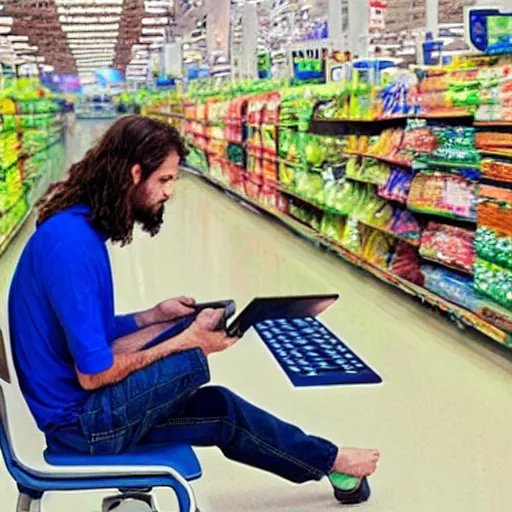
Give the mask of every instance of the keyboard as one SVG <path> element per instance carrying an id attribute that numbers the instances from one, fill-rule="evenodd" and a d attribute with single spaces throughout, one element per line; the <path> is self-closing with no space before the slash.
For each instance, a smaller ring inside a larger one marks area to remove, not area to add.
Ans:
<path id="1" fill-rule="evenodd" d="M 256 324 L 256 330 L 294 386 L 306 386 L 354 384 L 375 384 L 383 382 L 381 377 L 374 371 L 351 349 L 327 328 L 316 318 L 270 319 Z"/>

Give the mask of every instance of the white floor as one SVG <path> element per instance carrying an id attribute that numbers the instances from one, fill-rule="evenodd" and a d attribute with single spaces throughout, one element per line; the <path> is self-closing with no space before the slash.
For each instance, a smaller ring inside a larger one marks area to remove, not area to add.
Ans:
<path id="1" fill-rule="evenodd" d="M 227 386 L 266 409 L 313 432 L 348 446 L 377 447 L 383 452 L 378 473 L 370 480 L 374 495 L 360 510 L 386 512 L 506 512 L 512 505 L 512 362 L 493 350 L 493 345 L 470 331 L 459 331 L 454 325 L 396 291 L 289 233 L 279 226 L 235 204 L 197 178 L 186 176 L 178 183 L 176 198 L 168 207 L 166 223 L 160 235 L 152 240 L 139 234 L 129 248 L 111 250 L 119 311 L 143 309 L 166 297 L 188 294 L 202 301 L 228 297 L 236 299 L 240 307 L 257 295 L 339 292 L 343 299 L 323 316 L 324 321 L 342 337 L 386 379 L 382 386 L 293 389 L 257 336 L 251 333 L 230 351 L 211 359 L 213 381 Z M 307 512 L 339 509 L 327 482 L 295 486 L 269 475 L 226 461 L 216 449 L 198 450 L 205 476 L 195 486 L 202 512 L 279 511 Z M 74 512 L 99 511 L 103 493 L 49 495 L 42 504 L 47 512 Z M 31 220 L 0 260 L 0 290 L 3 305 L 13 267 L 34 224 Z M 27 435 L 18 444 L 23 460 L 39 460 L 42 441 L 26 423 L 24 406 L 19 402 L 16 408 L 24 426 L 16 430 L 17 437 Z M 17 489 L 0 463 L 0 512 L 14 511 Z M 76 159 L 88 145 L 92 124 L 82 124 L 76 128 L 78 138 L 70 145 Z M 171 493 L 164 491 L 157 494 L 162 511 L 172 510 Z"/>

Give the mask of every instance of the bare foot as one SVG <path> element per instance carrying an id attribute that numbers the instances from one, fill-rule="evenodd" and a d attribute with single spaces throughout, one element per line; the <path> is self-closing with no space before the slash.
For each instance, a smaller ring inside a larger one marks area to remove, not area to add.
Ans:
<path id="1" fill-rule="evenodd" d="M 348 448 L 340 448 L 338 455 L 331 472 L 335 472 L 342 473 L 359 478 L 371 475 L 375 472 L 380 456 L 379 450 L 358 449 Z"/>

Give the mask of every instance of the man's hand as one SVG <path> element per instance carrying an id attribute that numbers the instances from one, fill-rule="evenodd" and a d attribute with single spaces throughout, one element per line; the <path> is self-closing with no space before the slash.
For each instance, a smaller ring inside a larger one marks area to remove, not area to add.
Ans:
<path id="1" fill-rule="evenodd" d="M 195 321 L 186 332 L 196 341 L 197 347 L 202 349 L 206 357 L 212 354 L 226 350 L 235 344 L 240 339 L 236 338 L 231 338 L 227 336 L 224 330 L 218 331 L 213 331 L 219 322 L 224 314 L 223 310 L 206 309 L 200 313 Z"/>
<path id="2" fill-rule="evenodd" d="M 135 314 L 135 320 L 139 328 L 143 328 L 157 323 L 170 322 L 194 313 L 193 307 L 196 302 L 194 299 L 186 297 L 179 297 L 177 298 L 169 299 L 159 304 L 150 310 L 138 313 Z"/>
<path id="3" fill-rule="evenodd" d="M 155 308 L 155 315 L 157 319 L 157 322 L 165 322 L 172 321 L 191 314 L 195 311 L 193 307 L 197 302 L 192 298 L 186 297 L 177 297 L 179 298 L 170 299 L 158 304 Z"/>

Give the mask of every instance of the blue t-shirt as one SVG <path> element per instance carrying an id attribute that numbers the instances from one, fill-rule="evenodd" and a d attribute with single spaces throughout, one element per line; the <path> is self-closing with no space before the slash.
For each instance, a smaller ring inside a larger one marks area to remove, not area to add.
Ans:
<path id="1" fill-rule="evenodd" d="M 113 363 L 112 343 L 118 338 L 136 331 L 137 327 L 133 316 L 115 316 L 112 275 L 105 237 L 89 223 L 90 208 L 78 205 L 55 215 L 42 224 L 31 237 L 20 259 L 11 284 L 9 299 L 9 320 L 14 360 L 21 389 L 31 411 L 40 429 L 47 433 L 59 426 L 71 424 L 90 394 L 80 386 L 74 366 L 83 374 L 95 374 L 109 369 Z"/>

